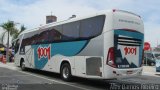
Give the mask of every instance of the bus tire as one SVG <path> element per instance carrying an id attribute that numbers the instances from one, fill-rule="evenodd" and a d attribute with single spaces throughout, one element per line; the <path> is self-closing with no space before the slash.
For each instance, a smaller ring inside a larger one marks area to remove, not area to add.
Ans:
<path id="1" fill-rule="evenodd" d="M 22 71 L 25 71 L 26 69 L 24 60 L 22 58 L 20 65 Z"/>
<path id="2" fill-rule="evenodd" d="M 71 81 L 71 76 L 72 78 L 71 72 L 71 68 L 69 64 L 67 63 L 63 63 L 65 64 L 62 64 L 60 72 L 61 76 L 61 78 L 65 81 Z"/>

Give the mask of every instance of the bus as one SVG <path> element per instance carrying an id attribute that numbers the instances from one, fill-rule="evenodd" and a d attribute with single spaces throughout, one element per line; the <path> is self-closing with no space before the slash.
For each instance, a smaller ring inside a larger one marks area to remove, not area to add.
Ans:
<path id="1" fill-rule="evenodd" d="M 117 78 L 133 76 L 141 75 L 142 71 L 143 48 L 144 38 L 144 31 L 143 22 L 140 16 L 136 14 L 126 11 L 113 9 L 115 10 L 111 10 L 101 11 L 94 14 L 82 17 L 73 18 L 63 21 L 55 22 L 30 30 L 26 30 L 19 35 L 15 45 L 15 62 L 16 66 L 20 66 L 23 71 L 27 68 L 42 70 L 56 73 L 60 74 L 63 80 L 67 81 L 71 80 L 71 76 L 94 79 L 117 79 Z"/>

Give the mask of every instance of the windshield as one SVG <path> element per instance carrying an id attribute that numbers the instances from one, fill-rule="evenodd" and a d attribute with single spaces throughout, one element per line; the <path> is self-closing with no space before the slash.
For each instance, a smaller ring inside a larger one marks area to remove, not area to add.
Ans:
<path id="1" fill-rule="evenodd" d="M 155 54 L 155 57 L 158 59 L 160 59 L 160 54 Z"/>

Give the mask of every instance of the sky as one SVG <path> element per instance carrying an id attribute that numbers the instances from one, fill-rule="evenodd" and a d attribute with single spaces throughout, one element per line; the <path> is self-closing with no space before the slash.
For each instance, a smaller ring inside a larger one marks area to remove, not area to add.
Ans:
<path id="1" fill-rule="evenodd" d="M 151 43 L 152 48 L 158 45 L 156 44 L 160 44 L 160 5 L 160 0 L 0 0 L 0 24 L 1 24 L 10 20 L 14 21 L 18 23 L 23 24 L 29 29 L 37 27 L 41 25 L 45 24 L 45 16 L 47 15 L 51 15 L 51 11 L 52 13 L 52 14 L 57 16 L 59 21 L 67 19 L 73 15 L 81 16 L 97 12 L 103 10 L 113 9 L 117 9 L 126 10 L 137 14 L 141 16 L 144 22 L 145 37 L 145 41 Z"/>

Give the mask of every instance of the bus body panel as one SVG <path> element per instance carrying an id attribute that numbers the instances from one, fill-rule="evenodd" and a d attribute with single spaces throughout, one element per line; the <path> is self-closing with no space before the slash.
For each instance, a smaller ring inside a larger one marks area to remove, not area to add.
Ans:
<path id="1" fill-rule="evenodd" d="M 75 69 L 74 67 L 75 74 L 73 75 L 81 77 L 85 77 L 86 67 L 85 57 L 83 56 L 76 56 L 75 59 Z"/>
<path id="2" fill-rule="evenodd" d="M 111 67 L 107 62 L 108 54 L 109 54 L 109 50 L 111 47 L 115 47 L 115 34 L 120 33 L 117 31 L 124 31 L 121 29 L 128 29 L 135 30 L 143 34 L 143 24 L 141 20 L 137 16 L 124 12 L 115 12 L 111 11 L 103 12 L 87 17 L 87 19 L 91 17 L 97 17 L 102 20 L 103 19 L 98 16 L 100 15 L 101 16 L 105 15 L 105 19 L 104 24 L 99 26 L 103 26 L 102 32 L 97 35 L 97 36 L 89 38 L 90 39 L 83 39 L 72 41 L 68 41 L 56 42 L 40 44 L 27 45 L 24 47 L 18 49 L 21 49 L 17 53 L 15 59 L 15 64 L 20 67 L 20 61 L 22 57 L 25 61 L 26 67 L 36 69 L 53 72 L 60 73 L 60 71 L 61 65 L 64 61 L 69 63 L 71 67 L 71 72 L 73 76 L 84 77 L 84 78 L 105 79 L 110 79 L 117 78 L 121 76 L 127 76 L 140 75 L 141 73 L 142 68 L 141 67 L 135 68 L 123 68 L 125 69 Z M 57 37 L 54 39 L 58 39 L 63 37 L 58 35 L 63 32 L 62 31 L 54 32 L 55 33 L 51 32 L 48 33 L 45 31 L 55 26 L 57 28 L 63 28 L 58 26 L 62 25 L 66 25 L 65 28 L 69 28 L 68 23 L 76 22 L 72 24 L 74 24 L 78 26 L 73 28 L 75 29 L 81 26 L 79 26 L 77 21 L 82 20 L 81 22 L 85 22 L 85 18 L 81 18 L 79 19 L 75 19 L 68 21 L 61 22 L 56 24 L 51 24 L 45 27 L 41 27 L 38 31 L 38 29 L 34 31 L 27 31 L 23 33 L 23 34 L 27 36 L 27 34 L 32 35 L 32 39 L 29 35 L 30 40 L 34 39 L 37 35 L 36 36 L 37 31 L 39 36 L 40 35 L 42 36 L 38 39 L 44 38 L 48 36 L 52 37 L 48 34 L 52 34 L 56 33 Z M 132 74 L 127 74 L 127 71 L 132 71 Z M 91 22 L 93 22 L 94 21 L 89 22 L 95 26 L 97 25 Z M 17 54 L 25 52 L 24 56 L 23 54 L 19 55 Z M 123 46 L 117 46 L 121 48 L 122 49 L 124 49 Z M 27 39 L 29 37 L 24 37 L 23 40 Z M 136 22 L 128 21 L 126 20 L 132 20 Z M 93 31 L 96 28 L 98 27 L 94 27 Z M 136 48 L 140 50 L 142 48 Z M 87 35 L 89 33 L 85 33 L 84 36 L 85 34 Z M 129 22 L 128 24 L 125 22 Z M 131 24 L 135 23 L 135 25 Z M 84 26 L 86 25 L 88 24 L 84 24 Z M 45 41 L 45 39 L 42 40 Z M 140 24 L 139 26 L 137 25 Z M 65 32 L 68 33 L 70 32 Z"/>
<path id="3" fill-rule="evenodd" d="M 119 10 L 121 11 L 118 10 L 114 12 L 113 13 L 113 29 L 125 29 L 134 30 L 138 32 L 144 33 L 144 29 L 142 20 L 141 20 L 140 16 L 135 15 L 135 14 L 129 12 L 123 11 Z"/>
<path id="4" fill-rule="evenodd" d="M 24 34 L 20 34 L 22 35 L 19 35 L 17 40 L 14 42 L 16 42 L 15 45 L 15 63 L 14 61 L 15 65 L 20 66 L 20 60 L 24 57 L 20 55 L 19 55 L 21 43 L 23 39 Z"/>
<path id="5" fill-rule="evenodd" d="M 143 27 L 143 23 L 139 16 L 135 15 L 131 13 L 122 11 L 118 11 L 114 10 L 112 14 L 114 14 L 110 17 L 114 21 L 110 21 L 112 22 L 112 31 L 110 32 L 105 33 L 104 38 L 104 46 L 108 46 L 106 47 L 104 47 L 104 57 L 106 60 L 107 61 L 103 63 L 106 64 L 104 68 L 104 78 L 114 78 L 132 76 L 137 75 L 141 75 L 142 71 L 142 66 L 141 68 L 142 63 L 142 59 L 143 47 L 144 37 L 143 32 L 144 34 Z M 110 66 L 107 60 L 110 56 L 109 49 L 113 49 L 113 52 L 114 58 L 109 58 L 114 62 L 110 63 L 113 65 L 111 66 Z M 110 36 L 110 42 L 107 42 Z M 122 40 L 124 39 L 129 39 L 127 40 Z M 128 50 L 125 50 L 126 49 Z"/>
<path id="6" fill-rule="evenodd" d="M 82 77 L 86 77 L 86 78 L 90 76 L 92 77 L 97 76 L 95 77 L 100 77 L 103 71 L 103 34 L 89 41 L 85 45 L 86 41 L 69 42 L 57 43 L 48 44 L 38 45 L 25 46 L 25 55 L 21 55 L 21 59 L 22 57 L 24 59 L 26 63 L 25 64 L 27 68 L 33 68 L 42 70 L 46 71 L 57 72 L 55 73 L 60 73 L 60 66 L 63 61 L 67 61 L 70 63 L 71 67 L 72 74 L 76 76 Z M 39 58 L 37 57 L 39 57 L 37 54 L 40 47 L 42 50 L 42 47 L 45 48 L 49 47 L 49 45 L 51 50 L 50 52 L 51 56 L 49 60 L 44 58 L 45 57 Z M 88 62 L 92 60 L 87 60 L 89 59 L 95 59 L 91 61 L 93 62 Z M 78 54 L 75 56 L 71 55 L 73 54 Z M 97 69 L 97 71 L 96 72 L 93 68 Z M 44 61 L 42 62 L 41 63 L 41 58 Z M 75 51 L 76 48 L 79 51 Z M 97 63 L 99 63 L 99 66 L 97 66 Z M 75 44 L 74 47 L 73 46 L 72 48 L 73 44 Z M 71 53 L 72 49 L 74 51 Z M 95 45 L 94 42 L 97 42 Z M 92 51 L 93 52 L 88 52 L 88 51 Z M 85 47 L 85 48 L 82 47 L 86 46 Z M 85 67 L 89 66 L 88 67 L 88 68 Z M 95 54 L 98 53 L 97 55 Z M 66 49 L 66 53 L 65 51 Z M 86 70 L 87 68 L 87 72 Z M 97 47 L 99 48 L 96 48 Z M 91 65 L 92 64 L 94 65 Z"/>
<path id="7" fill-rule="evenodd" d="M 109 32 L 105 32 L 104 35 L 104 63 L 103 61 L 104 67 L 104 72 L 103 70 L 104 74 L 103 73 L 104 77 L 103 75 L 104 78 L 109 78 L 113 76 L 112 74 L 111 74 L 113 70 L 111 69 L 114 69 L 106 64 L 107 62 L 107 57 L 109 49 L 109 48 L 114 46 L 113 40 L 114 42 L 113 37 L 114 39 L 113 35 L 113 31 L 107 31 Z"/>

